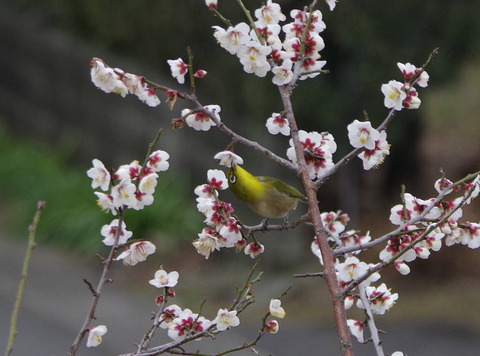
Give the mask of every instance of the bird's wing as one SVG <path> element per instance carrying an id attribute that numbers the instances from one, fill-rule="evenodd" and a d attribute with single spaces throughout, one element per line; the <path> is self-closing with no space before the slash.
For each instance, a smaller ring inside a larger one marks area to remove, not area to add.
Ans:
<path id="1" fill-rule="evenodd" d="M 303 194 L 295 188 L 289 185 L 278 179 L 270 177 L 262 176 L 257 176 L 256 178 L 261 182 L 273 184 L 273 187 L 280 192 L 292 197 L 301 199 L 306 197 Z"/>

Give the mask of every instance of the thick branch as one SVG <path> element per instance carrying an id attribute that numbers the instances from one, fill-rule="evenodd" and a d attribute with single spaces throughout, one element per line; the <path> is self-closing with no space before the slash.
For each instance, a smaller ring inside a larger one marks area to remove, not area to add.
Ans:
<path id="1" fill-rule="evenodd" d="M 279 89 L 285 110 L 285 114 L 290 126 L 292 139 L 295 149 L 298 165 L 297 171 L 304 187 L 307 196 L 310 216 L 315 232 L 315 237 L 321 252 L 323 260 L 325 277 L 332 303 L 336 327 L 340 340 L 344 356 L 349 356 L 353 355 L 352 345 L 350 331 L 346 322 L 346 315 L 343 298 L 338 282 L 336 274 L 332 249 L 330 248 L 323 224 L 320 217 L 320 210 L 318 205 L 317 192 L 315 185 L 311 180 L 308 173 L 302 146 L 299 139 L 298 130 L 292 107 L 290 97 L 291 93 L 286 87 L 282 86 Z"/>

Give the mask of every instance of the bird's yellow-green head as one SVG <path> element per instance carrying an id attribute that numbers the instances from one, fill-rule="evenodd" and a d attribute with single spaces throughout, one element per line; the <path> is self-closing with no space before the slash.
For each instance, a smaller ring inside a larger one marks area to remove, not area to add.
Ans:
<path id="1" fill-rule="evenodd" d="M 227 175 L 229 187 L 235 196 L 246 203 L 256 213 L 266 218 L 284 218 L 291 211 L 295 209 L 300 199 L 304 198 L 303 194 L 293 187 L 276 178 L 261 176 L 254 176 L 244 169 L 237 165 L 233 165 L 230 169 Z"/>

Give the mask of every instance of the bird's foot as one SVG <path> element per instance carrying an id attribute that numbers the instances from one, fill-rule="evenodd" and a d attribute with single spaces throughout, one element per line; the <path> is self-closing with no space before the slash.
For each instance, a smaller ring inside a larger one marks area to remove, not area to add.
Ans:
<path id="1" fill-rule="evenodd" d="M 263 219 L 260 225 L 261 225 L 261 229 L 262 231 L 266 231 L 267 230 L 268 222 L 268 218 L 264 218 L 266 219 Z"/>

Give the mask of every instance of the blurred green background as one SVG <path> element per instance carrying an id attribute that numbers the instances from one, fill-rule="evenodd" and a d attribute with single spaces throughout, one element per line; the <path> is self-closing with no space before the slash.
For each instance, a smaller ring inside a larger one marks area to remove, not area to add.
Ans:
<path id="1" fill-rule="evenodd" d="M 207 168 L 218 168 L 212 156 L 227 146 L 229 139 L 215 130 L 207 134 L 194 132 L 188 128 L 177 131 L 170 130 L 170 122 L 184 107 L 180 100 L 171 113 L 164 105 L 157 109 L 148 108 L 134 98 L 125 99 L 96 90 L 89 80 L 89 59 L 100 56 L 108 64 L 182 90 L 170 76 L 166 60 L 186 56 L 187 45 L 193 49 L 195 67 L 207 70 L 208 76 L 198 83 L 197 93 L 202 104 L 220 104 L 222 120 L 242 135 L 261 142 L 282 156 L 288 146 L 288 138 L 265 135 L 265 121 L 271 113 L 281 111 L 280 99 L 271 81 L 244 74 L 238 61 L 214 43 L 211 26 L 222 25 L 199 0 L 92 1 L 32 0 L 4 0 L 0 12 L 0 213 L 1 228 L 15 236 L 22 236 L 39 199 L 48 201 L 37 235 L 41 245 L 53 245 L 83 256 L 91 256 L 99 250 L 99 228 L 111 218 L 98 210 L 86 173 L 94 157 L 113 167 L 135 160 L 143 161 L 148 144 L 160 127 L 166 130 L 157 146 L 171 153 L 171 169 L 161 174 L 155 204 L 141 212 L 128 212 L 127 225 L 136 238 L 147 238 L 161 245 L 158 263 L 174 263 L 182 255 L 183 270 L 193 272 L 190 281 L 193 289 L 204 289 L 197 279 L 203 268 L 224 269 L 230 273 L 216 279 L 216 284 L 226 283 L 234 272 L 247 270 L 250 265 L 230 251 L 216 252 L 205 265 L 190 245 L 202 227 L 202 215 L 195 210 L 193 188 L 205 181 Z M 387 131 L 392 153 L 377 170 L 364 172 L 358 159 L 328 182 L 319 193 L 322 211 L 341 209 L 351 215 L 350 227 L 380 235 L 392 228 L 388 221 L 389 208 L 399 201 L 400 184 L 405 184 L 408 191 L 425 199 L 435 194 L 432 185 L 441 167 L 452 181 L 478 168 L 480 52 L 480 1 L 341 1 L 333 13 L 320 3 L 327 27 L 322 35 L 327 46 L 322 53 L 330 73 L 301 83 L 292 97 L 299 126 L 305 130 L 330 131 L 340 147 L 334 157 L 335 161 L 350 150 L 345 125 L 362 117 L 365 109 L 374 125 L 379 124 L 387 114 L 380 89 L 382 83 L 401 78 L 396 62 L 411 62 L 420 67 L 434 48 L 441 49 L 429 67 L 430 86 L 418 91 L 423 103 L 419 110 L 400 112 Z M 385 281 L 396 281 L 392 288 L 406 290 L 414 296 L 400 302 L 403 307 L 429 317 L 440 317 L 465 320 L 478 327 L 465 303 L 454 308 L 445 308 L 454 296 L 443 295 L 433 303 L 428 303 L 438 284 L 467 286 L 464 298 L 470 301 L 478 291 L 479 274 L 476 251 L 454 247 L 432 255 L 429 262 L 415 261 L 412 275 L 399 279 L 395 272 L 386 274 Z M 310 233 L 306 230 L 294 234 L 288 233 L 260 235 L 269 253 L 262 260 L 263 268 L 273 273 L 272 286 L 277 286 L 274 279 L 277 274 L 299 273 L 318 268 L 314 259 L 309 258 Z M 238 153 L 246 159 L 246 167 L 255 173 L 278 176 L 298 186 L 298 181 L 257 153 L 238 146 Z M 220 1 L 219 10 L 234 22 L 244 21 L 234 1 Z M 248 224 L 259 220 L 226 192 L 225 196 Z M 316 300 L 318 293 L 308 282 L 296 281 L 298 293 L 310 300 Z M 279 1 L 287 17 L 292 8 L 305 5 L 298 1 Z M 414 301 L 420 299 L 435 307 L 417 310 Z M 465 215 L 477 222 L 479 209 L 472 209 Z M 404 309 L 393 309 L 394 318 L 405 318 Z M 244 1 L 251 10 L 259 6 L 261 1 Z M 298 307 L 297 315 L 308 318 L 311 313 Z M 420 287 L 429 286 L 427 293 L 420 293 Z M 378 250 L 369 256 L 375 262 Z"/>

